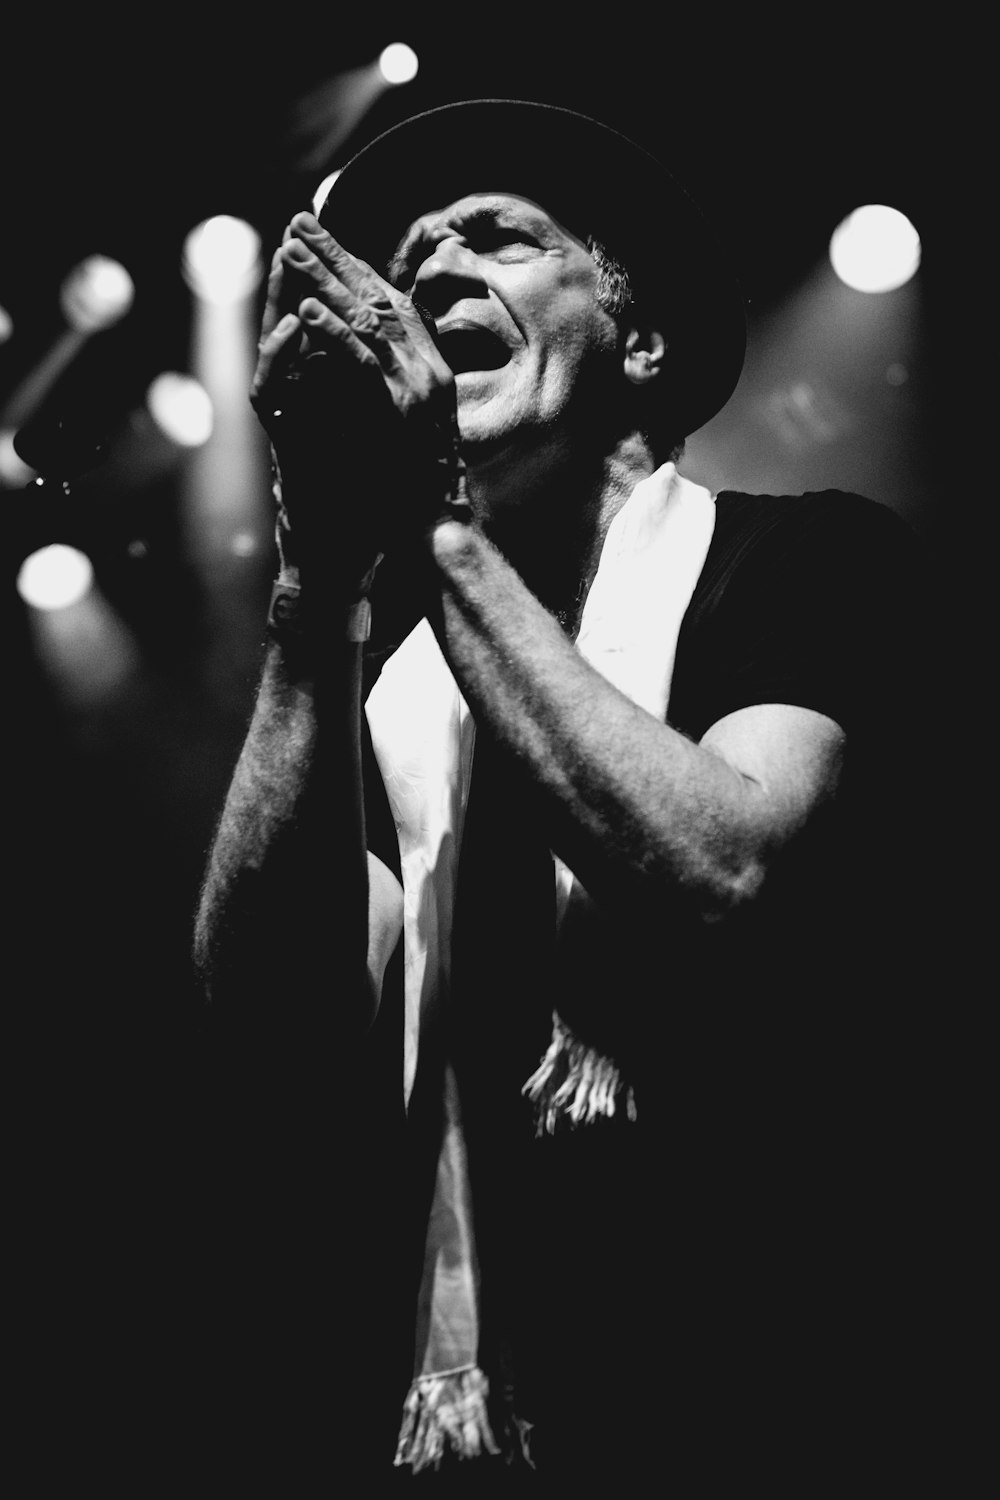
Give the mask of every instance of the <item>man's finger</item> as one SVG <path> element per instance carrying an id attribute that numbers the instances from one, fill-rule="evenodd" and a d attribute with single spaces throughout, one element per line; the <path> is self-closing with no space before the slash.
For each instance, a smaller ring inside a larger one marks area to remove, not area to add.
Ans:
<path id="1" fill-rule="evenodd" d="M 290 375 L 300 352 L 303 326 L 300 318 L 295 314 L 286 312 L 266 336 L 261 337 L 258 347 L 258 359 L 251 388 L 251 399 L 255 406 L 272 399 L 280 399 L 277 395 L 279 382 Z"/>
<path id="2" fill-rule="evenodd" d="M 311 294 L 317 296 L 330 303 L 342 305 L 348 300 L 356 300 L 354 296 L 321 259 L 300 239 L 293 237 L 282 245 L 280 252 L 286 277 L 298 288 L 298 301 Z"/>
<path id="3" fill-rule="evenodd" d="M 302 284 L 295 275 L 291 274 L 279 247 L 274 253 L 269 270 L 265 304 L 261 322 L 260 339 L 261 343 L 268 337 L 283 316 L 295 312 L 304 290 Z"/>
<path id="4" fill-rule="evenodd" d="M 294 238 L 281 248 L 286 269 L 298 284 L 312 287 L 312 296 L 332 311 L 358 334 L 369 339 L 377 339 L 384 323 L 394 318 L 394 310 L 386 289 L 373 277 L 369 277 L 367 284 L 352 289 L 300 240 Z M 300 298 L 310 295 L 308 291 L 300 292 Z"/>
<path id="5" fill-rule="evenodd" d="M 306 298 L 299 304 L 299 314 L 307 331 L 312 345 L 317 348 L 326 348 L 334 352 L 349 355 L 359 363 L 370 366 L 378 365 L 378 361 L 372 351 L 357 335 L 354 329 L 340 316 L 317 298 Z"/>
<path id="6" fill-rule="evenodd" d="M 282 315 L 281 306 L 283 282 L 283 262 L 280 254 L 280 250 L 276 250 L 272 258 L 268 276 L 265 306 L 262 318 L 260 340 L 261 345 L 268 338 Z"/>
<path id="7" fill-rule="evenodd" d="M 359 292 L 376 284 L 382 284 L 382 280 L 369 264 L 348 253 L 319 222 L 315 215 L 307 211 L 300 211 L 293 216 L 289 224 L 293 234 L 301 239 L 314 254 L 329 267 L 337 278 L 352 291 Z"/>

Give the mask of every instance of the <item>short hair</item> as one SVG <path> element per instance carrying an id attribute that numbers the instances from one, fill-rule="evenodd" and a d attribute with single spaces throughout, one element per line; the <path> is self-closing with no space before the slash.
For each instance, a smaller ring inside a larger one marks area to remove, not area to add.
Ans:
<path id="1" fill-rule="evenodd" d="M 632 279 L 628 271 L 593 234 L 587 236 L 585 242 L 599 273 L 596 296 L 598 304 L 623 328 L 630 312 L 636 309 Z M 660 461 L 676 461 L 683 453 L 686 435 L 670 431 L 670 413 L 661 393 L 651 389 L 646 400 L 642 402 L 640 414 L 640 429 Z"/>
<path id="2" fill-rule="evenodd" d="M 632 286 L 628 271 L 614 258 L 603 244 L 592 235 L 587 236 L 586 245 L 598 269 L 599 275 L 597 301 L 603 309 L 618 320 L 632 306 Z"/>

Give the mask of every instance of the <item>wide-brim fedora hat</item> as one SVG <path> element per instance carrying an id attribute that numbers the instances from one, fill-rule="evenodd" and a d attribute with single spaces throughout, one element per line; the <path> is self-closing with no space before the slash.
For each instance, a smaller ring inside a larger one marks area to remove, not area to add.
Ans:
<path id="1" fill-rule="evenodd" d="M 670 421 L 679 435 L 688 435 L 709 420 L 727 402 L 739 379 L 746 350 L 746 310 L 739 283 L 717 232 L 687 191 L 651 153 L 612 127 L 564 107 L 522 100 L 476 99 L 447 104 L 402 120 L 364 145 L 340 170 L 320 207 L 320 220 L 346 249 L 383 272 L 412 221 L 471 192 L 506 192 L 533 200 L 578 237 L 595 236 L 628 271 L 639 313 L 660 322 L 668 342 Z"/>

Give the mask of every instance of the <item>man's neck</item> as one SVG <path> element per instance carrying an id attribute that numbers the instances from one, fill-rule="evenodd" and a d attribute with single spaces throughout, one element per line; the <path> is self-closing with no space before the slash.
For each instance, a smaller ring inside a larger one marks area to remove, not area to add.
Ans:
<path id="1" fill-rule="evenodd" d="M 481 524 L 538 599 L 572 629 L 598 564 L 608 527 L 639 481 L 654 471 L 655 461 L 646 442 L 636 435 L 620 440 L 612 452 L 582 457 L 535 452 L 526 459 L 469 466 L 469 494 Z"/>

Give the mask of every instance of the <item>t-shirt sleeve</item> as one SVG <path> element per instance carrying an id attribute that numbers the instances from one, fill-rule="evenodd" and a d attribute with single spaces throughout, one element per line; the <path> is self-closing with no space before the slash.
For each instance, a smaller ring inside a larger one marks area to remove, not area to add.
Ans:
<path id="1" fill-rule="evenodd" d="M 720 497 L 717 535 L 680 635 L 669 717 L 676 726 L 696 738 L 725 715 L 755 704 L 784 703 L 812 709 L 834 719 L 849 735 L 884 727 L 887 716 L 903 710 L 918 689 L 916 675 L 924 653 L 919 638 L 928 620 L 923 550 L 913 530 L 888 507 L 852 494 L 824 492 L 796 497 Z"/>

